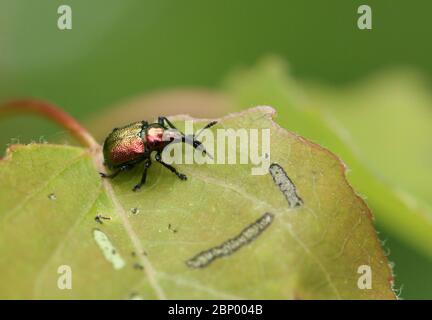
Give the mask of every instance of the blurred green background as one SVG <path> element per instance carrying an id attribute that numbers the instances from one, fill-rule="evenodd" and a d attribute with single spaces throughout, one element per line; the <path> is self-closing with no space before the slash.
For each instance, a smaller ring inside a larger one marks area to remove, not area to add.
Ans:
<path id="1" fill-rule="evenodd" d="M 362 183 L 355 179 L 356 165 L 330 138 L 321 140 L 321 131 L 312 131 L 302 127 L 309 117 L 290 124 L 290 109 L 279 110 L 282 125 L 328 147 L 343 158 L 353 171 L 353 185 L 360 188 L 362 195 L 371 198 L 372 207 L 378 216 L 377 223 L 381 238 L 390 252 L 389 260 L 395 262 L 396 288 L 403 286 L 401 298 L 432 298 L 432 239 L 427 236 L 432 217 L 429 210 L 432 204 L 430 184 L 432 156 L 432 98 L 430 94 L 432 70 L 432 2 L 384 0 L 354 1 L 338 0 L 316 1 L 306 0 L 284 1 L 208 1 L 78 0 L 47 1 L 0 0 L 0 100 L 22 97 L 36 97 L 56 103 L 82 121 L 97 117 L 108 107 L 138 95 L 173 88 L 209 88 L 225 92 L 241 107 L 268 103 L 279 94 L 281 98 L 273 102 L 283 104 L 285 91 L 271 91 L 280 84 L 288 87 L 286 95 L 291 93 L 290 81 L 295 81 L 296 96 L 307 95 L 307 99 L 295 98 L 293 103 L 304 104 L 317 112 L 317 126 L 337 122 L 349 132 L 351 141 L 340 131 L 336 135 L 350 147 L 354 158 L 376 178 L 384 180 L 406 201 L 422 206 L 426 223 L 410 224 L 410 209 L 406 210 L 406 230 L 399 230 L 405 221 L 392 224 L 392 208 L 370 197 L 380 197 L 379 189 L 371 187 L 368 195 L 368 175 Z M 59 129 L 41 120 L 21 118 L 0 121 L 0 143 L 3 148 L 14 139 L 25 143 L 43 136 L 49 141 L 56 140 L 61 133 Z M 275 84 L 261 95 L 248 93 L 257 91 L 254 75 L 245 75 L 238 70 L 252 70 L 269 54 L 278 56 L 283 63 L 273 63 L 260 75 L 259 66 L 255 73 L 263 80 L 274 67 L 287 76 L 271 76 L 259 88 Z M 65 3 L 72 7 L 73 30 L 61 31 L 57 28 L 57 7 Z M 373 14 L 373 30 L 357 29 L 357 8 L 362 4 L 370 4 Z M 423 236 L 414 237 L 421 226 Z"/>

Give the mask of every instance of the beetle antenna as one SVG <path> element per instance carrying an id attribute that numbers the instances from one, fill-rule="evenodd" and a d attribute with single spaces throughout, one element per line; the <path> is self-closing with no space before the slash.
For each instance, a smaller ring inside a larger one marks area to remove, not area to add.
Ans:
<path id="1" fill-rule="evenodd" d="M 208 124 L 198 131 L 198 133 L 194 135 L 194 139 L 197 139 L 199 135 L 201 135 L 202 132 L 207 129 L 217 124 L 217 121 L 213 121 L 209 123 Z"/>
<path id="2" fill-rule="evenodd" d="M 202 151 L 203 155 L 207 155 L 210 159 L 213 159 L 212 155 L 208 153 L 201 142 L 197 140 L 198 136 L 205 130 L 217 124 L 217 121 L 212 121 L 205 126 L 201 129 L 199 130 L 197 134 L 189 135 L 185 135 L 184 133 L 180 132 L 182 135 L 182 142 L 188 144 L 192 146 L 196 149 Z"/>
<path id="3" fill-rule="evenodd" d="M 182 140 L 182 142 L 186 143 L 192 146 L 196 149 L 201 151 L 204 154 L 202 155 L 207 155 L 209 158 L 213 159 L 212 155 L 208 153 L 201 142 L 195 139 L 195 135 L 187 135 L 189 136 L 183 135 Z"/>

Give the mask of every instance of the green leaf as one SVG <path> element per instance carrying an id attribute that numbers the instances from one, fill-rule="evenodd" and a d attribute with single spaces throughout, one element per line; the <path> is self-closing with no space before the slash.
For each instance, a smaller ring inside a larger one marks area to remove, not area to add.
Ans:
<path id="1" fill-rule="evenodd" d="M 391 110 L 399 110 L 401 102 L 396 103 L 391 97 L 396 94 L 400 97 L 405 95 L 404 102 L 414 97 L 422 102 L 423 106 L 405 114 L 410 115 L 418 111 L 416 118 L 424 116 L 425 120 L 414 124 L 408 120 L 405 129 L 421 124 L 422 133 L 430 132 L 430 110 L 424 110 L 424 94 L 416 95 L 417 90 L 392 93 L 389 89 L 383 91 L 383 85 L 378 87 L 371 85 L 374 89 L 356 91 L 356 97 L 350 94 L 335 98 L 336 92 L 327 93 L 317 88 L 306 91 L 286 75 L 285 66 L 276 58 L 268 58 L 250 70 L 242 70 L 232 75 L 226 82 L 227 91 L 239 110 L 255 104 L 268 104 L 274 106 L 278 112 L 278 123 L 287 128 L 331 150 L 345 162 L 350 170 L 348 179 L 357 191 L 367 198 L 367 202 L 371 206 L 379 224 L 411 245 L 432 258 L 432 213 L 427 205 L 422 205 L 422 201 L 407 191 L 416 189 L 394 184 L 397 178 L 386 179 L 382 177 L 394 175 L 397 169 L 401 170 L 402 164 L 406 159 L 412 167 L 426 168 L 430 161 L 428 161 L 430 147 L 429 140 L 430 133 L 421 138 L 417 127 L 416 143 L 410 146 L 409 134 L 403 130 L 399 132 L 389 124 L 399 113 L 391 114 Z M 390 146 L 402 148 L 396 154 L 402 154 L 406 151 L 415 149 L 415 153 L 394 160 L 384 157 L 388 153 L 378 151 Z M 363 106 L 370 103 L 375 113 L 380 112 L 380 121 L 373 120 L 374 112 L 354 107 L 359 104 Z M 415 177 L 407 178 L 416 168 L 411 168 L 404 174 L 398 171 L 398 176 L 405 176 L 405 181 L 409 181 L 411 186 L 415 184 Z M 421 171 L 416 176 L 424 174 L 430 177 L 430 170 Z M 388 97 L 377 111 L 376 106 L 383 101 L 383 96 Z M 358 138 L 365 135 L 370 138 L 366 141 Z M 417 154 L 421 154 L 421 158 L 412 161 Z M 376 137 L 387 131 L 386 137 Z M 398 87 L 400 91 L 401 84 L 397 83 L 393 88 Z M 368 134 L 365 126 L 372 128 Z M 430 194 L 430 187 L 423 194 Z M 377 163 L 378 167 L 373 167 L 371 163 Z M 369 101 L 371 94 L 376 97 Z M 354 138 L 349 138 L 352 131 Z M 375 130 L 370 126 L 374 123 Z M 348 109 L 341 110 L 342 106 Z M 425 179 L 426 186 L 429 180 Z M 387 164 L 392 161 L 392 166 Z M 418 166 L 420 159 L 422 164 Z M 399 166 L 393 166 L 397 162 Z M 330 107 L 334 102 L 335 106 Z"/>
<path id="2" fill-rule="evenodd" d="M 345 179 L 344 168 L 339 159 L 327 150 L 279 127 L 271 119 L 274 110 L 265 106 L 220 119 L 214 130 L 224 128 L 271 129 L 271 162 L 281 166 L 271 166 L 273 175 L 251 175 L 252 164 L 222 165 L 176 165 L 180 171 L 188 175 L 188 181 L 181 181 L 161 166 L 153 165 L 150 169 L 147 184 L 136 194 L 130 190 L 139 179 L 142 168 L 136 168 L 110 181 L 99 177 L 98 171 L 101 165 L 99 154 L 81 148 L 57 145 L 40 145 L 14 146 L 0 165 L 0 266 L 1 298 L 202 298 L 306 298 L 395 299 L 391 286 L 392 275 L 373 226 L 371 213 L 362 199 L 355 194 Z M 59 266 L 70 266 L 72 273 L 72 290 L 61 290 L 57 287 Z M 358 289 L 358 267 L 369 265 L 372 271 L 372 289 Z M 210 252 L 213 261 L 195 256 L 204 251 Z M 285 171 L 293 185 L 288 182 L 281 168 Z M 281 190 L 289 190 L 288 198 Z"/>

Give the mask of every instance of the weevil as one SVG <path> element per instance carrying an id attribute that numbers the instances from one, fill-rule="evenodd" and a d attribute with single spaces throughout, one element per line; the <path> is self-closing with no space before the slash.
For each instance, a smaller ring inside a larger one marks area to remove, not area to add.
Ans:
<path id="1" fill-rule="evenodd" d="M 144 169 L 140 182 L 133 187 L 133 191 L 137 191 L 145 184 L 148 170 L 152 163 L 152 154 L 155 154 L 155 160 L 173 173 L 181 180 L 187 180 L 186 175 L 178 172 L 176 168 L 162 160 L 162 153 L 165 147 L 170 143 L 174 141 L 179 141 L 190 144 L 196 149 L 201 150 L 205 156 L 207 153 L 201 142 L 196 139 L 202 131 L 215 125 L 217 121 L 212 121 L 202 128 L 199 133 L 187 136 L 176 128 L 167 118 L 161 116 L 156 123 L 149 123 L 146 121 L 135 122 L 120 128 L 115 128 L 106 138 L 103 146 L 104 164 L 112 173 L 108 174 L 100 173 L 103 178 L 114 178 L 121 172 L 129 170 L 142 162 Z"/>

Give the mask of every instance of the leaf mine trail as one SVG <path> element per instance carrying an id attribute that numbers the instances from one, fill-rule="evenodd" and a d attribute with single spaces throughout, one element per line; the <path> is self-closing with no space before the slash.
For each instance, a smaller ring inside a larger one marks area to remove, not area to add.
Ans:
<path id="1" fill-rule="evenodd" d="M 269 172 L 273 178 L 274 182 L 279 188 L 284 195 L 288 202 L 290 208 L 300 207 L 303 203 L 303 201 L 298 195 L 294 184 L 285 171 L 279 164 L 274 163 L 269 166 Z"/>
<path id="2" fill-rule="evenodd" d="M 258 219 L 253 223 L 242 230 L 240 234 L 226 241 L 220 245 L 201 252 L 186 262 L 187 266 L 194 268 L 204 268 L 212 262 L 217 259 L 231 254 L 238 250 L 243 246 L 251 242 L 255 239 L 266 229 L 267 229 L 274 219 L 274 215 L 270 213 L 266 213 Z"/>

